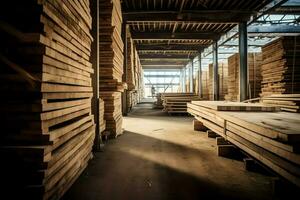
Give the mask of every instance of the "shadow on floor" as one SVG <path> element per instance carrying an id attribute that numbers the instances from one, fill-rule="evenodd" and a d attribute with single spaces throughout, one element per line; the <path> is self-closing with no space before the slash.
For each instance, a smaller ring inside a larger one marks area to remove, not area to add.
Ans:
<path id="1" fill-rule="evenodd" d="M 234 177 L 231 179 L 232 168 L 226 176 L 226 168 L 212 158 L 210 153 L 180 145 L 131 132 L 127 132 L 116 140 L 111 140 L 106 146 L 104 152 L 96 153 L 95 158 L 91 161 L 89 166 L 66 194 L 63 199 L 67 200 L 80 199 L 90 200 L 133 199 L 189 199 L 258 199 L 273 199 L 268 190 L 261 187 L 269 187 L 268 183 L 263 183 L 263 185 L 252 185 L 246 186 L 241 183 L 233 183 Z M 225 176 L 218 176 L 220 170 L 224 170 Z M 197 161 L 195 165 L 194 159 Z M 224 181 L 225 178 L 228 182 Z"/>

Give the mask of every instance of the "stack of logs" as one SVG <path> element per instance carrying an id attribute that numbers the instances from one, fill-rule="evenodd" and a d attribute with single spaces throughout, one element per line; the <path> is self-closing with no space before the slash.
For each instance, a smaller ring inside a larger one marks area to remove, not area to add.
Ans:
<path id="1" fill-rule="evenodd" d="M 262 91 L 261 96 L 268 96 L 274 94 L 300 93 L 300 84 L 299 80 L 300 74 L 300 65 L 299 63 L 300 53 L 299 49 L 300 45 L 299 41 L 300 37 L 283 37 L 276 40 L 266 45 L 262 49 L 263 62 L 262 69 Z"/>
<path id="2" fill-rule="evenodd" d="M 259 53 L 248 53 L 248 69 L 249 91 L 249 98 L 256 98 L 258 97 L 261 90 L 261 71 L 262 55 Z M 237 53 L 228 58 L 228 93 L 225 97 L 226 100 L 231 101 L 239 101 L 239 81 L 240 55 Z"/>
<path id="3" fill-rule="evenodd" d="M 122 133 L 122 121 L 121 98 L 121 92 L 123 92 L 126 87 L 126 85 L 122 83 L 123 67 L 123 49 L 124 47 L 121 36 L 122 25 L 122 21 L 121 4 L 119 0 L 101 0 L 99 10 L 100 8 L 100 22 L 99 26 L 100 32 L 100 53 L 99 57 L 100 61 L 100 74 L 99 72 L 100 80 L 100 97 L 105 101 L 105 107 L 106 133 L 108 133 L 110 137 L 115 137 Z"/>
<path id="4" fill-rule="evenodd" d="M 11 199 L 59 199 L 74 182 L 84 169 L 92 156 L 91 152 L 95 135 L 94 118 L 91 114 L 91 103 L 92 93 L 91 80 L 92 66 L 89 61 L 90 57 L 92 38 L 90 34 L 91 26 L 90 6 L 88 0 L 82 0 L 77 2 L 68 0 L 20 1 L 11 0 L 0 7 L 1 14 L 0 21 L 1 35 L 0 40 L 1 44 L 0 51 L 1 75 L 0 80 L 1 84 L 0 91 L 5 95 L 0 99 L 1 103 L 0 110 L 1 114 L 0 119 L 1 133 L 0 137 L 1 145 L 0 149 L 1 161 L 1 178 L 2 196 L 6 191 Z M 16 12 L 20 17 L 16 18 Z"/>
<path id="5" fill-rule="evenodd" d="M 224 63 L 220 63 L 219 62 L 218 67 L 219 87 L 219 98 L 220 100 L 224 100 L 226 95 L 228 91 L 227 91 L 228 73 L 228 66 Z M 209 64 L 209 77 L 208 86 L 209 100 L 213 100 L 213 81 L 214 83 L 213 76 L 213 64 Z"/>

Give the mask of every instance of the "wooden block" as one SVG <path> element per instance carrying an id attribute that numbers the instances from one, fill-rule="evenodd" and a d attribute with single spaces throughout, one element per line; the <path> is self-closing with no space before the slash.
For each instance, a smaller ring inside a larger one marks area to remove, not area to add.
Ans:
<path id="1" fill-rule="evenodd" d="M 216 144 L 219 145 L 227 145 L 231 144 L 229 141 L 222 137 L 216 137 Z"/>
<path id="2" fill-rule="evenodd" d="M 222 157 L 226 157 L 230 158 L 235 157 L 237 149 L 236 148 L 234 145 L 218 145 L 217 148 L 217 155 Z"/>
<path id="3" fill-rule="evenodd" d="M 195 131 L 207 131 L 207 127 L 204 126 L 202 122 L 201 124 L 201 122 L 197 120 L 193 120 L 193 126 Z"/>
<path id="4" fill-rule="evenodd" d="M 212 138 L 216 138 L 218 135 L 214 132 L 212 130 L 208 130 L 206 131 L 207 133 L 207 137 Z"/>

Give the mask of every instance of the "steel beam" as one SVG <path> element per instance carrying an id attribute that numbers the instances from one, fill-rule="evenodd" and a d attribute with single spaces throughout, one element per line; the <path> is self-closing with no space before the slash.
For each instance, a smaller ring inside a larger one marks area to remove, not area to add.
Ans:
<path id="1" fill-rule="evenodd" d="M 214 41 L 213 46 L 213 100 L 217 101 L 218 99 L 219 101 L 219 84 L 218 67 L 218 45 L 217 41 Z"/>
<path id="2" fill-rule="evenodd" d="M 244 101 L 244 100 L 248 99 L 248 64 L 247 57 L 248 53 L 247 46 L 247 26 L 246 22 L 239 24 L 239 49 L 240 61 L 239 80 L 239 89 L 240 101 Z"/>
<path id="3" fill-rule="evenodd" d="M 101 149 L 102 144 L 103 146 L 100 130 L 100 122 L 99 118 L 100 114 L 99 99 L 100 98 L 99 94 L 100 90 L 99 83 L 100 83 L 99 78 L 99 0 L 95 0 L 97 1 L 91 1 L 91 14 L 93 19 L 92 22 L 92 29 L 91 33 L 92 33 L 93 40 L 91 48 L 91 55 L 90 60 L 92 64 L 94 71 L 92 75 L 93 90 L 92 107 L 92 114 L 93 112 L 96 127 L 95 130 L 95 134 L 94 147 L 93 147 L 95 151 L 100 151 Z"/>
<path id="4" fill-rule="evenodd" d="M 193 61 L 191 61 L 190 64 L 190 92 L 193 92 L 194 90 L 194 80 L 193 76 L 194 68 Z"/>
<path id="5" fill-rule="evenodd" d="M 177 51 L 184 50 L 188 50 L 199 51 L 204 48 L 208 46 L 207 45 L 191 44 L 182 44 L 178 43 L 180 44 L 137 44 L 136 46 L 137 50 L 172 50 L 179 50 Z"/>
<path id="6" fill-rule="evenodd" d="M 131 34 L 133 40 L 173 40 L 177 39 L 182 40 L 192 40 L 196 39 L 209 40 L 215 40 L 219 38 L 219 34 L 217 34 L 214 32 L 204 32 L 206 33 L 200 32 L 195 32 L 191 33 L 191 32 L 182 33 L 160 32 L 136 32 L 132 31 Z"/>
<path id="7" fill-rule="evenodd" d="M 163 53 L 159 54 L 152 54 L 148 53 L 150 54 L 139 54 L 139 58 L 142 59 L 189 59 L 187 55 L 183 54 L 170 54 L 172 53 L 166 54 Z"/>
<path id="8" fill-rule="evenodd" d="M 182 92 L 186 92 L 186 85 L 185 87 L 186 83 L 186 69 L 184 68 L 182 69 L 183 75 L 183 79 L 182 88 Z"/>
<path id="9" fill-rule="evenodd" d="M 198 71 L 198 94 L 201 99 L 203 96 L 202 80 L 202 59 L 201 52 L 198 56 L 198 64 L 199 62 Z"/>
<path id="10" fill-rule="evenodd" d="M 124 23 L 122 25 L 122 38 L 124 46 L 123 57 L 124 55 L 123 69 L 124 73 L 122 79 L 124 80 L 122 81 L 127 83 L 127 29 L 127 25 L 128 24 Z M 124 116 L 127 116 L 128 112 L 127 95 L 127 90 L 124 90 L 123 94 L 122 92 L 122 112 Z"/>
<path id="11" fill-rule="evenodd" d="M 250 11 L 232 10 L 202 10 L 200 11 L 185 10 L 181 11 L 154 11 L 124 12 L 122 17 L 129 22 L 142 22 L 165 21 L 188 21 L 208 23 L 238 23 L 242 21 L 247 21 L 254 12 Z"/>
<path id="12" fill-rule="evenodd" d="M 252 33 L 300 33 L 300 27 L 298 24 L 297 26 L 291 25 L 270 25 L 266 26 L 254 25 L 256 26 L 252 25 L 247 28 L 249 34 Z"/>

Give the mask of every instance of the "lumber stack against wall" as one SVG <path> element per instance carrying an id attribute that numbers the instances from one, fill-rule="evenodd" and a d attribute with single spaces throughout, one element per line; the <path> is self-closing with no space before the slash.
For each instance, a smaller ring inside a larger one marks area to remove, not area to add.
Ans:
<path id="1" fill-rule="evenodd" d="M 121 94 L 126 88 L 126 84 L 122 83 L 123 67 L 123 51 L 124 45 L 121 37 L 122 21 L 121 5 L 119 0 L 101 0 L 99 10 L 100 8 L 100 23 L 99 27 L 100 31 L 100 74 L 99 72 L 100 80 L 100 96 L 105 102 L 105 111 L 106 129 L 111 135 L 111 137 L 115 137 L 122 133 L 122 124 L 121 97 L 120 99 Z M 113 109 L 112 106 L 117 106 Z"/>
<path id="2" fill-rule="evenodd" d="M 143 75 L 142 68 L 136 48 L 131 36 L 129 29 L 127 29 L 127 71 L 126 82 L 128 86 L 127 95 L 127 104 L 128 112 L 142 99 L 143 95 L 143 88 L 142 77 Z"/>
<path id="3" fill-rule="evenodd" d="M 228 91 L 227 92 L 228 76 L 228 68 L 227 64 L 223 63 L 219 63 L 218 66 L 219 85 L 219 100 L 224 100 L 226 95 Z M 208 72 L 209 76 L 208 86 L 209 100 L 213 100 L 213 64 L 209 64 L 209 68 Z"/>
<path id="4" fill-rule="evenodd" d="M 259 93 L 261 92 L 261 74 L 262 54 L 260 53 L 248 53 L 248 66 L 249 88 L 249 98 L 255 98 L 259 97 Z M 225 95 L 225 99 L 229 101 L 239 101 L 239 77 L 240 59 L 240 55 L 237 53 L 228 58 L 228 93 L 229 94 Z"/>
<path id="5" fill-rule="evenodd" d="M 262 98 L 261 101 L 263 103 L 268 105 L 279 106 L 283 111 L 296 112 L 300 112 L 300 94 L 275 94 L 273 95 L 267 96 Z"/>
<path id="6" fill-rule="evenodd" d="M 90 57 L 92 38 L 90 34 L 91 26 L 91 18 L 88 0 L 76 1 L 67 0 L 63 1 L 56 0 L 32 1 L 12 1 L 6 3 L 0 9 L 1 30 L 0 37 L 1 47 L 0 90 L 2 94 L 0 108 L 1 115 L 0 126 L 2 131 L 0 137 L 1 145 L 0 149 L 1 161 L 1 182 L 2 192 L 7 192 L 12 200 L 17 196 L 27 199 L 59 199 L 73 183 L 85 168 L 92 155 L 91 151 L 95 135 L 94 119 L 91 110 L 92 87 L 91 82 L 92 65 L 89 61 Z M 16 13 L 23 17 L 16 18 Z"/>
<path id="7" fill-rule="evenodd" d="M 299 49 L 300 47 L 300 37 L 282 37 L 266 45 L 262 49 L 263 62 L 262 69 L 262 91 L 261 96 L 268 96 L 274 94 L 279 94 L 300 93 L 300 61 L 299 63 L 300 53 Z"/>
<path id="8" fill-rule="evenodd" d="M 192 101 L 193 100 L 199 100 L 199 96 L 193 93 L 163 93 L 162 92 L 161 97 L 163 101 L 163 105 L 164 109 L 163 110 L 169 113 L 187 113 L 187 103 Z"/>
<path id="9" fill-rule="evenodd" d="M 188 112 L 192 115 L 205 126 L 226 139 L 274 171 L 291 182 L 300 187 L 300 156 L 299 152 L 300 136 L 300 129 L 299 125 L 300 121 L 299 113 L 277 112 L 279 108 L 261 104 L 254 104 L 234 102 L 220 102 L 194 101 L 188 105 Z"/>

